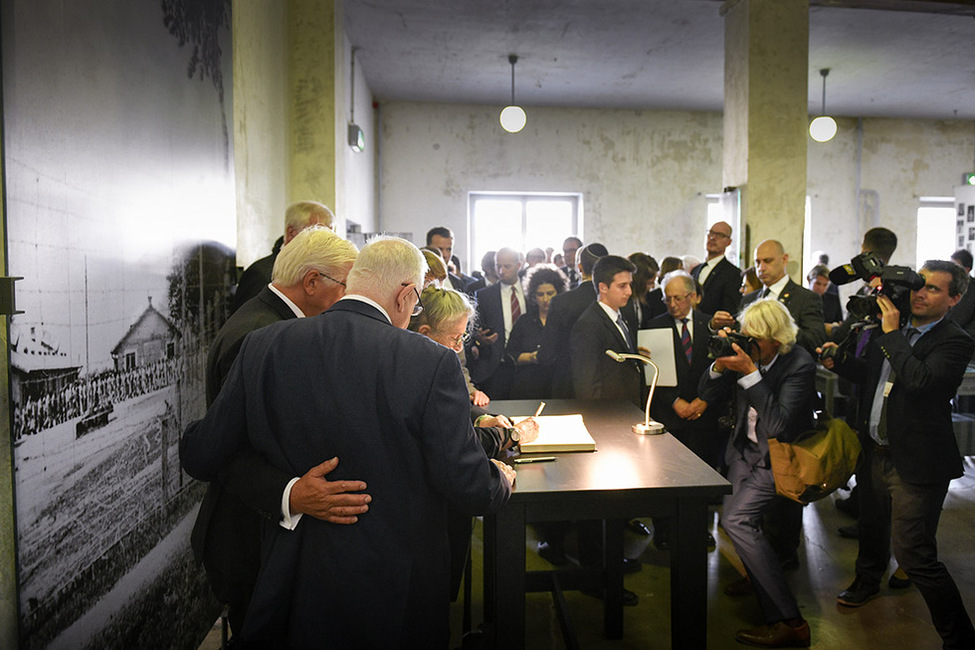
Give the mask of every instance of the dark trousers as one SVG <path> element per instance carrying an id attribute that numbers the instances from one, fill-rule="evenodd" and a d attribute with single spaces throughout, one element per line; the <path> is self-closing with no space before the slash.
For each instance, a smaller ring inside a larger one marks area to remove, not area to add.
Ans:
<path id="1" fill-rule="evenodd" d="M 725 497 L 722 516 L 722 525 L 731 540 L 748 573 L 758 598 L 767 623 L 772 623 L 801 616 L 795 598 L 790 589 L 780 564 L 778 556 L 762 530 L 763 517 L 778 497 L 771 469 L 759 466 L 764 463 L 764 458 L 754 443 L 748 443 L 741 453 L 731 460 L 728 471 L 728 478 L 733 487 L 733 493 Z"/>
<path id="2" fill-rule="evenodd" d="M 932 484 L 907 483 L 901 479 L 888 452 L 869 444 L 857 476 L 860 488 L 859 549 L 856 564 L 857 577 L 871 584 L 879 584 L 888 567 L 891 541 L 896 560 L 915 584 L 927 604 L 934 626 L 944 641 L 944 648 L 975 648 L 975 632 L 956 585 L 946 567 L 937 558 L 936 532 L 948 486 L 947 482 Z"/>

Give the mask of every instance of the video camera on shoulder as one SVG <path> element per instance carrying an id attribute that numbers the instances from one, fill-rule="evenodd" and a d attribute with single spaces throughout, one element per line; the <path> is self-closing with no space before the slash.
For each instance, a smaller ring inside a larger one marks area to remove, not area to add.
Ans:
<path id="1" fill-rule="evenodd" d="M 847 309 L 854 322 L 849 336 L 835 348 L 826 348 L 820 358 L 822 359 L 833 358 L 838 364 L 843 361 L 854 339 L 854 335 L 867 326 L 880 324 L 881 312 L 877 300 L 879 295 L 886 295 L 901 313 L 901 327 L 911 315 L 911 292 L 924 287 L 924 278 L 907 266 L 887 266 L 875 253 L 865 252 L 853 258 L 849 263 L 833 269 L 828 275 L 832 284 L 841 285 L 860 279 L 868 283 L 879 277 L 880 286 L 870 289 L 866 295 L 853 295 L 847 303 Z"/>

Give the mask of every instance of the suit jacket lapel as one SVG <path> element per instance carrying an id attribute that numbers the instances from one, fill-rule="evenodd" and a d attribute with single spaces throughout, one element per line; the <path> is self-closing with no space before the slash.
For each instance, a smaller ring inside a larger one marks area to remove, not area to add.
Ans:
<path id="1" fill-rule="evenodd" d="M 608 327 L 614 335 L 620 349 L 628 352 L 632 352 L 621 333 L 617 325 L 610 317 L 602 307 L 597 303 L 595 307 L 599 312 L 602 317 L 602 321 L 605 327 Z"/>

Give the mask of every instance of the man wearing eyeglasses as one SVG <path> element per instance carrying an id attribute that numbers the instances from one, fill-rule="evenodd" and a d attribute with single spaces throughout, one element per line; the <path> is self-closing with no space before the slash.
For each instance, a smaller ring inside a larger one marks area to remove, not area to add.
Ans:
<path id="1" fill-rule="evenodd" d="M 705 244 L 707 256 L 705 262 L 695 267 L 691 272 L 692 277 L 702 288 L 700 307 L 701 311 L 712 315 L 721 310 L 735 314 L 739 303 L 740 269 L 725 258 L 725 251 L 732 241 L 732 228 L 727 222 L 719 221 L 712 225 L 706 234 Z"/>
<path id="2" fill-rule="evenodd" d="M 278 469 L 302 475 L 323 458 L 340 458 L 331 478 L 366 480 L 371 498 L 369 510 L 348 527 L 305 516 L 292 532 L 266 521 L 262 528 L 262 565 L 240 640 L 255 647 L 320 647 L 325 639 L 333 647 L 446 647 L 449 640 L 449 556 L 446 531 L 447 508 L 477 516 L 498 510 L 509 498 L 514 470 L 488 460 L 475 435 L 470 418 L 470 403 L 456 352 L 404 329 L 418 311 L 426 264 L 420 250 L 405 240 L 383 236 L 364 246 L 347 277 L 347 294 L 320 317 L 283 321 L 248 335 L 221 392 L 203 420 L 190 424 L 181 441 L 181 464 L 191 476 L 208 481 L 226 468 L 226 460 L 248 444 Z"/>
<path id="3" fill-rule="evenodd" d="M 292 529 L 304 513 L 340 523 L 339 517 L 353 517 L 367 510 L 364 494 L 343 494 L 348 490 L 362 490 L 364 485 L 357 481 L 349 485 L 323 478 L 335 467 L 335 459 L 317 459 L 322 463 L 300 478 L 292 472 L 278 470 L 247 446 L 231 461 L 228 471 L 209 484 L 192 532 L 191 541 L 197 560 L 203 563 L 213 591 L 220 601 L 229 605 L 229 622 L 235 635 L 242 630 L 244 617 L 260 566 L 260 517 L 272 520 Z M 234 313 L 217 333 L 207 356 L 206 395 L 208 407 L 215 400 L 247 334 L 276 322 L 319 315 L 345 294 L 345 279 L 357 255 L 357 248 L 324 226 L 314 225 L 297 233 L 274 261 L 272 281 Z"/>
<path id="4" fill-rule="evenodd" d="M 701 299 L 696 290 L 697 284 L 692 276 L 683 271 L 673 271 L 664 277 L 661 284 L 668 313 L 652 319 L 648 324 L 649 329 L 669 329 L 673 332 L 674 357 L 677 379 L 676 387 L 657 385 L 651 407 L 651 416 L 663 424 L 669 432 L 703 460 L 713 467 L 719 467 L 727 438 L 718 425 L 718 417 L 725 410 L 726 398 L 718 404 L 706 402 L 699 397 L 699 384 L 710 363 L 707 350 L 710 333 L 708 327 L 711 315 L 698 309 Z M 670 519 L 655 517 L 653 543 L 660 550 L 669 549 Z M 708 532 L 710 545 L 715 542 Z"/>

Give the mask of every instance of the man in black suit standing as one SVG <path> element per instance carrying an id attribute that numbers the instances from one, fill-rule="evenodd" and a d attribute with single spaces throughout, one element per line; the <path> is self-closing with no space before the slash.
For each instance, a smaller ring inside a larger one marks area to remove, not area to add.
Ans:
<path id="1" fill-rule="evenodd" d="M 328 207 L 315 201 L 299 201 L 288 206 L 285 215 L 285 231 L 283 237 L 276 242 L 271 254 L 257 260 L 241 273 L 235 290 L 233 311 L 237 310 L 246 302 L 256 295 L 271 282 L 273 266 L 281 248 L 289 243 L 300 232 L 309 226 L 320 224 L 334 231 L 334 215 Z"/>
<path id="2" fill-rule="evenodd" d="M 212 588 L 219 601 L 229 604 L 229 620 L 233 634 L 239 634 L 260 566 L 260 521 L 262 517 L 291 530 L 304 513 L 335 523 L 347 523 L 366 510 L 366 495 L 342 493 L 366 489 L 362 482 L 328 482 L 324 477 L 338 464 L 335 459 L 325 461 L 300 478 L 274 467 L 248 447 L 238 454 L 220 476 L 209 484 L 192 532 L 191 541 L 196 558 L 204 564 Z M 275 322 L 318 315 L 344 295 L 346 277 L 356 257 L 356 248 L 324 226 L 316 225 L 299 232 L 276 259 L 272 281 L 230 317 L 215 337 L 208 355 L 206 381 L 207 406 L 215 400 L 247 334 Z"/>
<path id="3" fill-rule="evenodd" d="M 795 283 L 786 273 L 786 268 L 789 258 L 780 242 L 773 240 L 764 240 L 755 250 L 755 260 L 756 272 L 763 285 L 762 289 L 748 294 L 741 298 L 739 310 L 761 298 L 773 298 L 784 304 L 792 316 L 799 330 L 796 342 L 812 354 L 826 341 L 822 303 L 822 299 L 815 293 Z M 735 325 L 734 316 L 727 311 L 717 311 L 712 320 L 713 329 Z"/>
<path id="4" fill-rule="evenodd" d="M 648 324 L 648 329 L 669 329 L 673 336 L 677 386 L 657 385 L 651 406 L 651 415 L 682 443 L 711 466 L 717 468 L 723 464 L 722 456 L 727 438 L 717 421 L 727 400 L 712 405 L 699 397 L 700 379 L 711 363 L 707 351 L 710 334 L 708 327 L 711 315 L 696 308 L 701 301 L 694 278 L 683 271 L 673 271 L 663 278 L 661 284 L 668 312 L 651 320 Z M 653 543 L 659 549 L 669 548 L 670 521 L 666 518 L 655 517 Z"/>
<path id="5" fill-rule="evenodd" d="M 637 269 L 632 262 L 620 256 L 608 255 L 601 258 L 594 265 L 592 282 L 598 293 L 598 299 L 581 314 L 572 329 L 570 337 L 570 346 L 572 357 L 572 374 L 575 397 L 579 399 L 625 399 L 641 407 L 642 376 L 641 367 L 636 361 L 628 360 L 621 363 L 611 359 L 606 353 L 607 349 L 622 353 L 636 353 L 636 334 L 625 324 L 620 310 L 630 299 L 632 274 Z"/>
<path id="6" fill-rule="evenodd" d="M 698 394 L 701 377 L 710 365 L 707 348 L 710 332 L 708 326 L 711 316 L 698 308 L 701 298 L 697 293 L 695 280 L 684 271 L 674 271 L 663 278 L 662 286 L 669 313 L 650 320 L 649 329 L 669 329 L 673 332 L 677 386 L 657 386 L 651 408 L 651 415 L 688 448 L 714 468 L 721 465 L 725 439 L 718 434 L 718 419 L 721 409 L 702 400 Z"/>
<path id="7" fill-rule="evenodd" d="M 569 289 L 575 289 L 583 279 L 577 265 L 577 252 L 584 245 L 578 237 L 570 236 L 563 241 L 563 258 L 564 266 L 560 268 L 569 280 Z"/>
<path id="8" fill-rule="evenodd" d="M 712 315 L 719 311 L 734 312 L 738 307 L 741 297 L 739 290 L 741 279 L 741 270 L 725 258 L 725 251 L 732 241 L 732 228 L 727 222 L 719 221 L 712 225 L 706 234 L 706 261 L 694 268 L 690 273 L 702 288 L 700 307 L 701 311 Z"/>
<path id="9" fill-rule="evenodd" d="M 453 254 L 454 234 L 449 228 L 441 226 L 430 229 L 426 236 L 426 247 L 439 251 L 448 270 L 448 276 L 444 283 L 445 288 L 463 292 L 469 284 L 475 282 L 476 278 L 464 275 L 454 263 Z"/>
<path id="10" fill-rule="evenodd" d="M 498 510 L 510 496 L 512 470 L 487 458 L 473 431 L 469 399 L 456 352 L 405 329 L 412 315 L 423 309 L 418 295 L 427 268 L 421 252 L 409 242 L 398 238 L 377 238 L 363 248 L 349 274 L 347 295 L 319 317 L 277 323 L 248 335 L 218 398 L 201 421 L 190 424 L 181 441 L 181 462 L 190 476 L 211 480 L 247 443 L 279 469 L 301 475 L 322 458 L 341 458 L 336 474 L 368 480 L 372 503 L 354 526 L 339 526 L 313 518 L 303 518 L 293 532 L 265 522 L 262 532 L 262 566 L 243 630 L 243 641 L 260 647 L 320 647 L 323 643 L 344 648 L 446 647 L 449 639 L 449 558 L 446 529 L 447 506 L 464 513 L 482 514 Z"/>
<path id="11" fill-rule="evenodd" d="M 498 250 L 496 257 L 496 266 L 499 277 L 499 282 L 479 290 L 475 294 L 480 332 L 474 343 L 472 353 L 467 359 L 472 380 L 478 388 L 495 399 L 506 399 L 510 388 L 512 368 L 502 367 L 504 352 L 513 325 L 527 310 L 528 304 L 518 275 L 522 265 L 522 253 L 506 247 Z"/>
<path id="12" fill-rule="evenodd" d="M 926 285 L 911 294 L 911 317 L 902 325 L 901 313 L 885 295 L 878 296 L 882 335 L 873 338 L 860 358 L 849 356 L 835 365 L 836 372 L 859 384 L 858 428 L 864 453 L 857 476 L 860 487 L 859 544 L 855 581 L 836 598 L 841 605 L 859 607 L 879 592 L 879 583 L 888 566 L 891 539 L 895 557 L 924 598 L 945 648 L 975 648 L 975 631 L 953 578 L 937 556 L 936 529 L 950 480 L 963 474 L 963 464 L 952 429 L 950 402 L 960 384 L 975 347 L 972 339 L 945 314 L 958 303 L 970 283 L 966 270 L 951 261 L 928 261 L 920 271 Z M 823 365 L 834 366 L 829 359 Z"/>
<path id="13" fill-rule="evenodd" d="M 971 336 L 975 339 L 975 291 L 966 290 L 959 301 L 948 313 L 948 317 L 961 327 Z M 964 268 L 969 276 L 973 267 L 973 256 L 967 249 L 959 249 L 952 254 L 951 260 Z"/>
<path id="14" fill-rule="evenodd" d="M 584 247 L 577 255 L 577 269 L 582 278 L 578 287 L 558 295 L 552 301 L 538 354 L 538 363 L 544 366 L 553 368 L 552 372 L 553 378 L 552 397 L 570 399 L 574 397 L 572 378 L 572 360 L 569 340 L 572 329 L 579 317 L 587 307 L 596 301 L 597 293 L 591 280 L 594 264 L 602 257 L 609 253 L 603 244 L 593 243 Z"/>
<path id="15" fill-rule="evenodd" d="M 736 426 L 727 446 L 725 459 L 734 493 L 725 497 L 721 524 L 732 540 L 757 594 L 766 623 L 759 627 L 739 630 L 735 636 L 739 642 L 766 647 L 809 646 L 810 630 L 789 587 L 777 554 L 762 532 L 763 519 L 778 498 L 769 459 L 768 440 L 773 437 L 788 443 L 813 426 L 816 363 L 806 350 L 796 345 L 797 329 L 788 311 L 780 302 L 763 300 L 752 303 L 741 314 L 741 332 L 755 340 L 747 351 L 734 344 L 735 355 L 717 358 L 709 372 L 702 377 L 700 395 L 708 404 L 736 390 Z"/>

